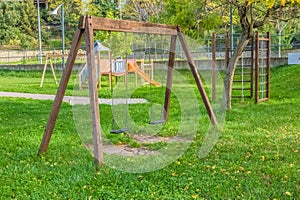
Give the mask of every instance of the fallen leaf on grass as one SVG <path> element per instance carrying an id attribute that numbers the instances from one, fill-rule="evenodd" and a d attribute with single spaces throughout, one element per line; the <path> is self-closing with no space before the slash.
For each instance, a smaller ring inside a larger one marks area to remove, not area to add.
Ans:
<path id="1" fill-rule="evenodd" d="M 289 196 L 291 196 L 291 193 L 287 191 L 284 193 Z"/>

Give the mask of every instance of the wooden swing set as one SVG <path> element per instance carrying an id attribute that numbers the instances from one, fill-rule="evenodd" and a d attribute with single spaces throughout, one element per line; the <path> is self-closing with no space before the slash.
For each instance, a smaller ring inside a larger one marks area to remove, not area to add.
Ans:
<path id="1" fill-rule="evenodd" d="M 174 68 L 176 45 L 176 39 L 179 38 L 181 44 L 203 102 L 212 125 L 217 125 L 217 120 L 212 108 L 197 70 L 195 63 L 187 46 L 185 38 L 179 26 L 175 26 L 160 24 L 122 20 L 117 20 L 88 16 L 82 16 L 80 19 L 78 28 L 73 39 L 69 55 L 62 76 L 48 121 L 43 136 L 38 153 L 39 155 L 47 151 L 51 137 L 55 124 L 72 70 L 80 45 L 83 34 L 85 33 L 85 38 L 87 55 L 88 73 L 89 96 L 92 124 L 92 132 L 94 151 L 94 160 L 96 167 L 103 165 L 103 154 L 101 133 L 100 124 L 100 116 L 99 109 L 97 83 L 95 65 L 94 40 L 93 31 L 96 30 L 122 32 L 141 33 L 163 35 L 171 35 L 166 88 L 164 103 L 164 111 L 163 118 L 164 122 L 168 121 L 169 110 L 170 106 L 170 100 L 172 88 L 172 80 Z"/>

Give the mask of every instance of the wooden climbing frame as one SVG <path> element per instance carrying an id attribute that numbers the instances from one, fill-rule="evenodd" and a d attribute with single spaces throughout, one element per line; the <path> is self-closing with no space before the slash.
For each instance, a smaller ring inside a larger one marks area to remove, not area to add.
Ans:
<path id="1" fill-rule="evenodd" d="M 255 59 L 255 102 L 258 103 L 264 101 L 266 101 L 270 99 L 270 52 L 271 40 L 270 33 L 268 32 L 266 37 L 261 37 L 258 32 L 256 32 L 256 36 Z"/>

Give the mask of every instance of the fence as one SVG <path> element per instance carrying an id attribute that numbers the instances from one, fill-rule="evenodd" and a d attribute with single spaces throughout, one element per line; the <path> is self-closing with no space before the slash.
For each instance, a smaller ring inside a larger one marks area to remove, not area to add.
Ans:
<path id="1" fill-rule="evenodd" d="M 37 49 L 31 50 L 1 50 L 0 48 L 0 65 L 21 65 L 36 64 L 41 63 L 39 64 L 45 63 L 46 55 L 47 54 L 54 54 L 60 55 L 62 54 L 62 50 L 57 49 L 49 50 L 44 50 L 41 57 L 38 50 Z M 61 64 L 61 58 L 54 58 L 54 61 L 56 65 L 56 61 Z M 64 51 L 66 55 L 70 52 L 67 50 Z M 82 51 L 78 52 L 82 54 Z M 82 60 L 82 57 L 79 58 Z M 40 56 L 41 58 L 41 60 L 40 61 Z"/>
<path id="2" fill-rule="evenodd" d="M 15 64 L 19 62 L 20 63 L 25 64 L 30 60 L 34 60 L 38 61 L 39 59 L 37 50 L 0 50 L 0 64 Z"/>
<path id="3" fill-rule="evenodd" d="M 0 48 L 0 65 L 18 65 L 39 64 L 39 49 L 27 50 L 13 49 L 7 50 Z M 299 42 L 291 40 L 283 40 L 283 38 L 292 38 L 298 35 L 272 35 L 271 38 L 271 58 L 287 58 L 289 52 L 300 52 L 300 40 Z M 197 59 L 206 60 L 210 60 L 212 55 L 211 50 L 211 38 L 208 37 L 199 42 L 203 45 L 196 45 L 196 43 L 191 40 L 190 44 L 190 50 L 192 54 L 193 58 Z M 222 44 L 217 45 L 219 46 L 216 53 L 217 58 L 221 59 L 225 57 L 225 42 L 222 49 Z M 61 49 L 43 49 L 43 54 L 42 59 L 44 64 L 45 58 L 46 53 L 61 53 Z M 179 44 L 177 49 L 176 56 L 177 60 L 184 59 L 184 53 Z M 147 46 L 151 47 L 150 52 L 154 47 L 154 59 L 159 57 L 156 53 L 156 47 L 160 45 L 156 43 L 151 44 L 147 44 Z M 160 51 L 162 50 L 164 55 L 160 58 L 168 58 L 168 49 L 159 49 Z M 233 35 L 233 42 L 235 47 L 239 39 L 239 35 Z M 59 59 L 53 61 L 59 63 L 62 61 Z M 291 41 L 288 43 L 284 43 L 284 41 Z"/>

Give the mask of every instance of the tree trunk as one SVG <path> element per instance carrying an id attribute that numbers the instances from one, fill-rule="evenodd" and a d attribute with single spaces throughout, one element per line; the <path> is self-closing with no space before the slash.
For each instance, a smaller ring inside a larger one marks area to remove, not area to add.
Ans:
<path id="1" fill-rule="evenodd" d="M 237 64 L 239 59 L 242 54 L 244 49 L 247 45 L 250 39 L 247 35 L 242 35 L 240 40 L 238 44 L 236 49 L 235 49 L 234 53 L 229 62 L 228 68 L 226 70 L 226 74 L 224 80 L 224 87 L 223 102 L 226 106 L 227 109 L 231 109 L 231 103 L 232 89 L 233 79 L 236 67 Z"/>
<path id="2" fill-rule="evenodd" d="M 242 54 L 244 49 L 247 45 L 253 33 L 253 23 L 249 22 L 248 17 L 249 12 L 251 11 L 251 7 L 248 7 L 246 3 L 245 4 L 239 5 L 238 8 L 238 13 L 240 18 L 240 22 L 242 29 L 242 35 L 231 59 L 230 59 L 228 68 L 226 70 L 226 74 L 224 80 L 224 84 L 223 103 L 227 109 L 231 109 L 231 104 L 232 88 L 234 73 L 239 59 Z"/>

